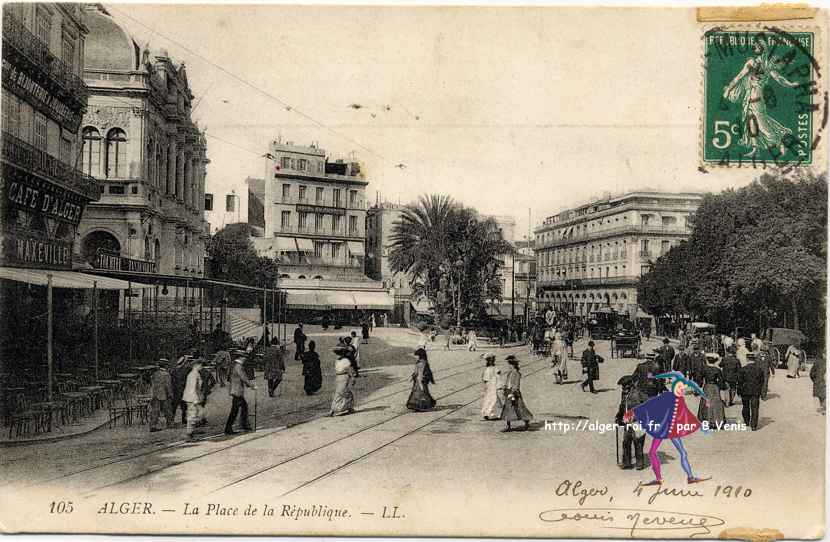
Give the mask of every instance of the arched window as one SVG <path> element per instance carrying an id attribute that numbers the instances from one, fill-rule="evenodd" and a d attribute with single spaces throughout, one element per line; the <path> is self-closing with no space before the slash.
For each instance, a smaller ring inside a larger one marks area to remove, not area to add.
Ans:
<path id="1" fill-rule="evenodd" d="M 106 164 L 107 178 L 127 178 L 127 140 L 125 132 L 118 128 L 113 128 L 107 133 Z"/>
<path id="2" fill-rule="evenodd" d="M 153 253 L 154 259 L 156 263 L 157 268 L 156 271 L 158 271 L 158 266 L 160 265 L 161 253 L 160 246 L 160 242 L 157 238 L 154 243 L 154 249 Z"/>
<path id="3" fill-rule="evenodd" d="M 144 260 L 147 261 L 152 261 L 151 247 L 151 243 L 150 242 L 149 237 L 145 236 L 144 241 Z"/>
<path id="4" fill-rule="evenodd" d="M 85 260 L 92 262 L 100 251 L 113 255 L 120 255 L 121 246 L 116 237 L 109 233 L 104 231 L 93 231 L 86 235 L 82 242 L 82 254 Z"/>
<path id="5" fill-rule="evenodd" d="M 93 176 L 100 176 L 101 136 L 97 129 L 90 127 L 85 127 L 83 133 L 82 169 L 85 174 Z"/>

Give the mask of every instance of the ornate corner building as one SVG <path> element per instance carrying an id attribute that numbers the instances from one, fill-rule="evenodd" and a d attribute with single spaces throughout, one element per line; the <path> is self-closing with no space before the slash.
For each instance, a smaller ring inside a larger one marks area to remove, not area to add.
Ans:
<path id="1" fill-rule="evenodd" d="M 93 178 L 81 172 L 77 161 L 80 144 L 79 126 L 87 105 L 88 91 L 81 77 L 87 28 L 83 23 L 81 4 L 45 3 L 19 3 L 3 5 L 2 59 L 2 174 L 0 182 L 0 266 L 72 270 L 74 247 L 79 225 L 87 203 L 99 199 L 99 188 Z"/>
<path id="2" fill-rule="evenodd" d="M 176 66 L 165 50 L 154 51 L 140 47 L 125 29 L 100 5 L 86 5 L 84 20 L 89 29 L 86 45 L 84 77 L 90 92 L 88 108 L 81 125 L 82 141 L 81 163 L 83 172 L 97 179 L 102 191 L 100 200 L 88 207 L 80 226 L 80 251 L 83 258 L 95 268 L 139 272 L 198 277 L 204 276 L 205 246 L 209 233 L 204 217 L 204 191 L 207 160 L 205 135 L 191 118 L 192 96 L 184 64 Z"/>

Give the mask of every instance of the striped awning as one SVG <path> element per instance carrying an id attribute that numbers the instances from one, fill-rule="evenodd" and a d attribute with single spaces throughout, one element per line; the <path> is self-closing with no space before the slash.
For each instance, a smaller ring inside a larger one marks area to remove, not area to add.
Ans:
<path id="1" fill-rule="evenodd" d="M 277 237 L 273 239 L 276 241 L 276 250 L 282 252 L 297 252 L 297 245 L 294 238 L 290 237 Z"/>
<path id="2" fill-rule="evenodd" d="M 314 252 L 314 245 L 312 240 L 307 238 L 296 238 L 297 247 L 300 252 Z"/>

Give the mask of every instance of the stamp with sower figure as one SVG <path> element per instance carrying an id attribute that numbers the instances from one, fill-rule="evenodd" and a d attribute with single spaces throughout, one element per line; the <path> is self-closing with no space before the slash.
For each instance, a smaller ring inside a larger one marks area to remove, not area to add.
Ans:
<path id="1" fill-rule="evenodd" d="M 701 137 L 701 157 L 704 167 L 815 167 L 821 160 L 821 133 L 827 121 L 826 95 L 820 86 L 821 68 L 816 59 L 819 46 L 818 31 L 807 28 L 782 28 L 772 24 L 755 26 L 722 26 L 709 28 L 703 35 L 704 74 L 703 87 L 704 98 Z"/>

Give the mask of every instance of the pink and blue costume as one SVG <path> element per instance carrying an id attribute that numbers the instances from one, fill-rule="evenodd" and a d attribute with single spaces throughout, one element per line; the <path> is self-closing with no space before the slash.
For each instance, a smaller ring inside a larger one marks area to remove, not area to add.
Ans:
<path id="1" fill-rule="evenodd" d="M 682 438 L 695 432 L 702 427 L 697 417 L 686 406 L 684 395 L 675 395 L 674 390 L 676 383 L 681 382 L 695 390 L 698 394 L 705 398 L 706 396 L 696 383 L 685 378 L 681 373 L 674 371 L 658 375 L 654 378 L 671 379 L 672 391 L 666 391 L 629 411 L 649 436 L 653 438 L 649 454 L 650 461 L 655 477 L 655 483 L 661 483 L 662 479 L 659 459 L 657 455 L 657 450 L 664 439 L 670 439 L 680 455 L 681 465 L 690 483 L 701 481 L 694 476 Z"/>

